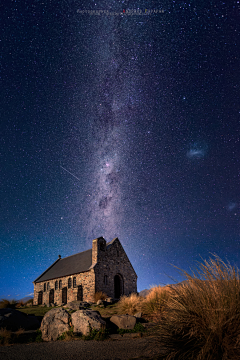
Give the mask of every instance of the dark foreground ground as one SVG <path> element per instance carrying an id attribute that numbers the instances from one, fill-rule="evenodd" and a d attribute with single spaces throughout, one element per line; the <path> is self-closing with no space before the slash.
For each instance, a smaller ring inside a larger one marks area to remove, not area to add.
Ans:
<path id="1" fill-rule="evenodd" d="M 17 344 L 0 347 L 0 360 L 76 360 L 90 360 L 94 359 L 105 360 L 114 360 L 147 359 L 156 358 L 160 353 L 160 349 L 156 336 L 142 337 L 144 338 L 121 340 L 122 341 L 115 340 L 95 341 L 97 340 L 83 341 L 84 340 L 67 341 L 47 342 L 41 343 Z"/>

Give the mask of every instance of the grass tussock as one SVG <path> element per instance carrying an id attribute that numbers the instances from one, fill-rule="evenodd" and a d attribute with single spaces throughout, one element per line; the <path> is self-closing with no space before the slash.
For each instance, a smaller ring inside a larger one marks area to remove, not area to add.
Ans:
<path id="1" fill-rule="evenodd" d="M 171 292 L 169 287 L 165 287 L 157 286 L 155 288 L 154 286 L 144 300 L 142 306 L 142 311 L 147 314 L 155 321 L 159 321 L 161 318 L 167 302 L 169 298 Z"/>
<path id="2" fill-rule="evenodd" d="M 134 293 L 128 296 L 123 295 L 118 303 L 118 307 L 121 313 L 128 313 L 129 315 L 133 315 L 137 312 L 142 312 L 155 321 L 159 320 L 164 309 L 165 304 L 168 299 L 169 295 L 169 289 L 158 286 L 152 288 L 148 295 L 144 298 Z"/>
<path id="3" fill-rule="evenodd" d="M 118 307 L 121 313 L 126 313 L 130 315 L 135 315 L 133 314 L 142 310 L 142 306 L 143 298 L 139 296 L 135 293 L 133 293 L 128 296 L 122 295 L 118 303 Z"/>
<path id="4" fill-rule="evenodd" d="M 11 331 L 10 331 L 5 328 L 0 328 L 0 345 L 8 345 L 11 339 Z"/>
<path id="5" fill-rule="evenodd" d="M 166 350 L 163 359 L 174 360 L 190 359 L 199 360 L 235 360 L 240 359 L 240 293 L 239 270 L 229 265 L 227 265 L 215 255 L 215 259 L 205 260 L 196 274 L 191 275 L 184 271 L 179 269 L 185 276 L 188 280 L 184 285 L 175 287 L 168 299 L 165 305 L 165 310 L 159 324 L 161 349 Z"/>
<path id="6" fill-rule="evenodd" d="M 99 300 L 105 300 L 107 298 L 107 294 L 101 291 L 97 292 L 94 294 L 94 301 L 97 302 Z"/>

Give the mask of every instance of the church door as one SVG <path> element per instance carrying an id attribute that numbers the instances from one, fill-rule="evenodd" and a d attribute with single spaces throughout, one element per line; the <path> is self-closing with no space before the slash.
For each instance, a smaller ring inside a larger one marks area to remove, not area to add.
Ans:
<path id="1" fill-rule="evenodd" d="M 83 301 L 83 292 L 82 285 L 80 285 L 78 286 L 77 299 L 79 301 Z"/>
<path id="2" fill-rule="evenodd" d="M 49 304 L 54 303 L 54 289 L 51 289 L 49 293 Z"/>
<path id="3" fill-rule="evenodd" d="M 42 305 L 43 292 L 41 290 L 38 294 L 38 305 Z"/>
<path id="4" fill-rule="evenodd" d="M 123 293 L 123 283 L 122 278 L 119 274 L 115 275 L 114 280 L 114 297 L 117 299 L 119 299 Z"/>
<path id="5" fill-rule="evenodd" d="M 66 304 L 67 302 L 67 287 L 64 287 L 62 290 L 62 303 Z"/>

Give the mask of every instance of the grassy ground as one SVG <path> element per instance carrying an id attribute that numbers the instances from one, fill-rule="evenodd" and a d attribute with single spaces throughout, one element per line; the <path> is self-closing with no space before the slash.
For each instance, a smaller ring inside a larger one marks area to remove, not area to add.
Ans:
<path id="1" fill-rule="evenodd" d="M 31 307 L 27 307 L 16 309 L 26 314 L 38 316 L 42 316 L 43 317 L 48 311 L 52 309 L 52 307 L 44 307 L 35 306 Z"/>

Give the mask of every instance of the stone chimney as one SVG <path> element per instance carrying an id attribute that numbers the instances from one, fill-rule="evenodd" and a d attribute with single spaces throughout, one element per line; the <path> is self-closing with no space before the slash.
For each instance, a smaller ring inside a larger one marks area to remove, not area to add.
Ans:
<path id="1" fill-rule="evenodd" d="M 92 265 L 93 265 L 98 262 L 101 252 L 105 252 L 106 248 L 106 242 L 104 238 L 103 237 L 99 237 L 99 238 L 94 239 L 92 243 Z"/>

